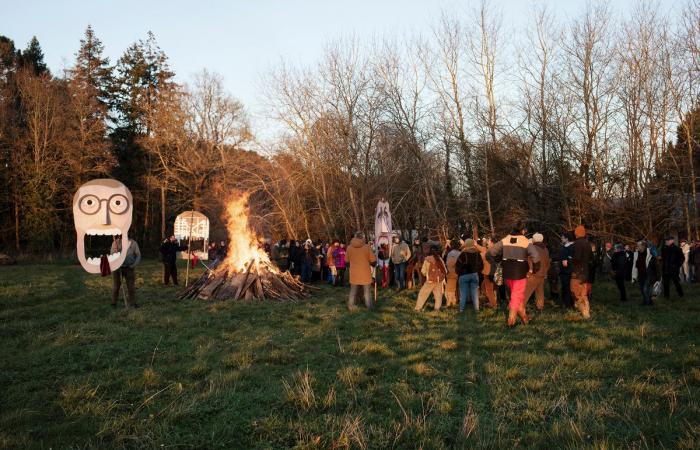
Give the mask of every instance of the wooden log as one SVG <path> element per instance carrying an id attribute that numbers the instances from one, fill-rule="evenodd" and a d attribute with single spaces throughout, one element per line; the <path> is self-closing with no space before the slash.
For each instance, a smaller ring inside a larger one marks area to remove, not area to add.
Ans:
<path id="1" fill-rule="evenodd" d="M 234 296 L 234 300 L 237 300 L 242 295 L 243 289 L 245 285 L 249 275 L 250 275 L 251 269 L 255 261 L 253 259 L 249 264 L 245 273 L 245 275 L 239 288 Z"/>

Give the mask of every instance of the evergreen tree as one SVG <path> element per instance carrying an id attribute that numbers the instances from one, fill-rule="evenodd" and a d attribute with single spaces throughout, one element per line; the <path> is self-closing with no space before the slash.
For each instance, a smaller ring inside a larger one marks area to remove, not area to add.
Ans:
<path id="1" fill-rule="evenodd" d="M 92 28 L 88 26 L 77 53 L 75 65 L 68 72 L 68 90 L 69 96 L 67 125 L 72 136 L 72 144 L 64 153 L 71 176 L 70 180 L 76 189 L 89 178 L 106 175 L 114 166 L 114 159 L 109 150 L 109 143 L 106 136 L 111 86 L 112 71 L 107 58 L 103 56 L 103 45 L 93 32 Z"/>
<path id="2" fill-rule="evenodd" d="M 100 104 L 107 108 L 110 100 L 112 81 L 112 69 L 109 64 L 109 59 L 103 56 L 104 47 L 100 39 L 96 37 L 91 26 L 89 24 L 85 31 L 84 38 L 80 40 L 80 47 L 76 55 L 76 63 L 69 73 L 71 79 L 77 87 L 88 90 L 92 93 Z"/>
<path id="3" fill-rule="evenodd" d="M 177 87 L 173 80 L 174 74 L 169 68 L 167 56 L 157 45 L 154 35 L 149 32 L 146 40 L 140 40 L 129 47 L 115 66 L 113 108 L 115 123 L 111 134 L 118 163 L 115 175 L 129 186 L 133 192 L 138 192 L 145 203 L 144 209 L 142 242 L 147 242 L 148 238 L 147 229 L 150 225 L 151 209 L 154 205 L 150 200 L 150 193 L 159 186 L 160 182 L 157 175 L 159 162 L 151 160 L 149 153 L 145 152 L 142 143 L 152 128 L 152 121 L 159 104 L 165 98 L 169 98 L 173 90 Z"/>
<path id="4" fill-rule="evenodd" d="M 15 48 L 14 41 L 5 36 L 0 35 L 0 81 L 6 81 L 8 73 L 15 70 L 17 58 L 17 52 Z"/>
<path id="5" fill-rule="evenodd" d="M 49 70 L 44 61 L 44 55 L 38 40 L 34 35 L 25 50 L 21 53 L 20 64 L 23 67 L 31 67 L 33 70 L 35 75 L 50 74 Z"/>

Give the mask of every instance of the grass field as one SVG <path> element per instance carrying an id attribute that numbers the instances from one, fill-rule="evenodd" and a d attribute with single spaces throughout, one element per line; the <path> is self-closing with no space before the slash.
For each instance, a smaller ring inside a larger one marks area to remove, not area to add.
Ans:
<path id="1" fill-rule="evenodd" d="M 381 293 L 378 311 L 348 313 L 345 306 L 346 289 L 325 288 L 304 303 L 252 303 L 176 301 L 174 288 L 158 286 L 159 265 L 147 261 L 138 268 L 139 310 L 112 309 L 109 305 L 110 279 L 86 275 L 78 265 L 30 265 L 0 268 L 0 447 L 9 448 L 454 448 L 700 448 L 700 290 L 693 286 L 683 300 L 659 300 L 654 308 L 643 308 L 635 288 L 630 302 L 620 305 L 610 283 L 595 285 L 591 321 L 580 321 L 578 315 L 549 304 L 527 327 L 505 328 L 505 311 L 414 313 L 415 291 L 397 296 Z"/>

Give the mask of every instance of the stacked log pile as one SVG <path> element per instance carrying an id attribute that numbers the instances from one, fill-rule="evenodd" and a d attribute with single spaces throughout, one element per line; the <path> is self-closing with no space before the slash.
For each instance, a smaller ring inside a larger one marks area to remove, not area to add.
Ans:
<path id="1" fill-rule="evenodd" d="M 279 300 L 301 300 L 310 294 L 312 287 L 301 282 L 288 272 L 282 272 L 267 262 L 258 263 L 251 261 L 244 272 L 231 272 L 225 267 L 217 263 L 213 265 L 197 280 L 177 296 L 181 299 L 189 299 L 198 298 L 206 300 L 264 300 L 268 299 Z"/>

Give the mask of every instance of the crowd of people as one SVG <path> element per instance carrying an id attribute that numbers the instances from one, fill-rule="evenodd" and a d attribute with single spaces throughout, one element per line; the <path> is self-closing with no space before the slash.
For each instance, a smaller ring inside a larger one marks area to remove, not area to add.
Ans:
<path id="1" fill-rule="evenodd" d="M 670 297 L 672 283 L 678 296 L 683 297 L 683 283 L 700 281 L 700 243 L 681 240 L 679 247 L 672 236 L 665 239 L 660 251 L 652 242 L 642 239 L 634 245 L 610 242 L 600 243 L 590 239 L 584 225 L 559 235 L 560 245 L 548 247 L 542 233 L 529 234 L 525 223 L 515 223 L 509 234 L 499 239 L 489 237 L 474 239 L 465 235 L 442 243 L 424 237 L 409 243 L 398 234 L 393 235 L 393 246 L 381 245 L 378 249 L 360 232 L 356 233 L 347 246 L 335 239 L 329 243 L 283 239 L 269 248 L 270 257 L 280 270 L 288 270 L 305 282 L 327 282 L 335 286 L 344 286 L 346 282 L 345 272 L 349 270 L 349 286 L 348 309 L 356 309 L 356 296 L 362 291 L 366 308 L 372 309 L 376 301 L 371 288 L 418 289 L 415 311 L 423 311 L 432 295 L 435 312 L 446 308 L 454 308 L 463 313 L 469 305 L 477 312 L 481 307 L 498 308 L 499 302 L 508 304 L 508 326 L 514 326 L 518 320 L 525 324 L 530 320 L 525 305 L 533 297 L 536 310 L 545 308 L 545 286 L 550 299 L 566 307 L 576 309 L 584 319 L 589 319 L 593 285 L 597 276 L 606 277 L 615 282 L 621 303 L 628 300 L 627 288 L 630 283 L 637 283 L 644 306 L 651 306 L 655 296 Z"/>
<path id="2" fill-rule="evenodd" d="M 518 320 L 525 324 L 530 320 L 525 306 L 533 296 L 535 309 L 542 310 L 545 306 L 545 286 L 548 286 L 549 298 L 565 307 L 577 309 L 584 319 L 589 319 L 593 285 L 597 275 L 608 277 L 615 283 L 621 303 L 628 301 L 627 288 L 630 283 L 637 283 L 644 306 L 652 306 L 654 297 L 670 297 L 672 283 L 679 298 L 684 295 L 683 283 L 700 282 L 700 243 L 681 239 L 678 246 L 672 236 L 665 238 L 660 251 L 654 243 L 644 239 L 638 241 L 633 250 L 630 244 L 607 242 L 601 245 L 590 239 L 582 225 L 560 235 L 560 245 L 547 247 L 542 233 L 530 234 L 524 222 L 517 222 L 506 237 L 498 239 L 491 237 L 474 239 L 466 235 L 441 243 L 424 237 L 409 243 L 398 233 L 393 236 L 393 245 L 381 244 L 377 250 L 362 232 L 357 232 L 347 245 L 336 238 L 329 242 L 306 240 L 281 240 L 273 245 L 262 243 L 261 247 L 280 270 L 288 271 L 305 283 L 326 282 L 335 287 L 349 286 L 348 309 L 356 309 L 356 298 L 361 290 L 366 308 L 373 309 L 376 301 L 376 289 L 418 290 L 415 311 L 423 310 L 432 295 L 434 311 L 443 310 L 443 296 L 446 308 L 454 308 L 463 313 L 470 305 L 476 312 L 482 307 L 497 308 L 500 302 L 508 305 L 508 326 L 514 326 Z M 112 306 L 116 306 L 123 279 L 126 285 L 125 302 L 127 306 L 138 307 L 135 297 L 134 268 L 141 258 L 137 242 L 131 239 L 127 259 L 119 270 L 113 272 Z M 159 251 L 163 267 L 163 284 L 178 284 L 176 257 L 178 252 L 186 251 L 188 247 L 180 245 L 174 236 L 164 239 Z M 208 248 L 208 260 L 225 259 L 228 249 L 226 241 L 211 243 Z M 122 251 L 120 239 L 115 238 L 111 252 Z"/>

